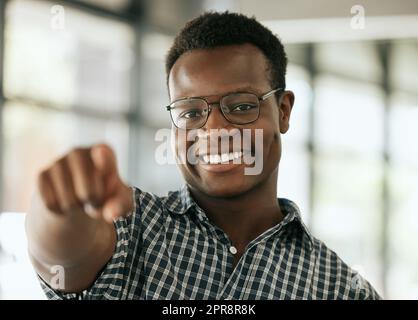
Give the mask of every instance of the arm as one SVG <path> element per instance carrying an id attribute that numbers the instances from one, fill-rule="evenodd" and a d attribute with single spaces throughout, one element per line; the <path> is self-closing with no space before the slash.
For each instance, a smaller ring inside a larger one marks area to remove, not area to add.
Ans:
<path id="1" fill-rule="evenodd" d="M 49 283 L 56 273 L 51 272 L 51 267 L 58 265 L 63 268 L 65 281 L 58 289 L 64 292 L 79 292 L 91 286 L 100 271 L 113 255 L 116 242 L 116 233 L 113 220 L 132 211 L 133 203 L 131 188 L 123 183 L 119 177 L 116 166 L 116 161 L 112 150 L 103 144 L 92 148 L 74 150 L 52 164 L 39 175 L 38 182 L 34 197 L 26 219 L 26 229 L 28 240 L 29 255 L 35 269 L 44 280 Z"/>

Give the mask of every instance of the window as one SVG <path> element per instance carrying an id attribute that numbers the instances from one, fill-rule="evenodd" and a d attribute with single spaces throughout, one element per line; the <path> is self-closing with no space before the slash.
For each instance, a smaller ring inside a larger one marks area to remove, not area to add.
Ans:
<path id="1" fill-rule="evenodd" d="M 344 80 L 338 77 L 325 75 L 317 77 L 315 112 L 315 140 L 319 151 L 332 150 L 348 154 L 360 154 L 370 156 L 380 155 L 383 149 L 383 118 L 384 114 L 383 103 L 383 92 L 379 87 L 367 83 Z"/>
<path id="2" fill-rule="evenodd" d="M 315 177 L 313 218 L 313 230 L 316 235 L 338 253 L 349 265 L 357 267 L 378 290 L 382 288 L 380 275 L 382 271 L 379 256 L 381 227 L 382 229 L 381 187 L 383 172 L 382 152 L 383 148 L 383 118 L 384 114 L 382 89 L 367 82 L 351 81 L 341 77 L 331 76 L 325 73 L 318 76 L 316 80 L 315 123 L 315 144 L 316 148 L 314 173 Z"/>
<path id="3" fill-rule="evenodd" d="M 53 29 L 51 25 L 53 3 L 48 2 L 15 0 L 8 2 L 6 9 L 5 34 L 4 87 L 6 102 L 3 107 L 4 138 L 3 161 L 3 211 L 26 211 L 35 183 L 36 176 L 41 168 L 72 147 L 103 142 L 109 143 L 116 151 L 122 176 L 128 178 L 129 110 L 131 103 L 131 74 L 134 62 L 133 48 L 135 43 L 134 31 L 129 24 L 99 17 L 76 10 L 68 6 L 64 6 L 65 22 L 63 29 Z"/>
<path id="4" fill-rule="evenodd" d="M 418 135 L 418 94 L 414 97 L 400 92 L 394 92 L 391 98 L 390 136 L 389 140 L 390 147 L 391 165 L 389 175 L 390 213 L 388 225 L 388 243 L 389 249 L 388 284 L 391 296 L 402 299 L 418 299 L 418 252 L 415 247 L 418 242 L 418 217 L 417 213 L 418 203 L 418 151 L 416 139 Z"/>
<path id="5" fill-rule="evenodd" d="M 5 41 L 5 62 L 4 87 L 6 98 L 20 98 L 34 100 L 43 105 L 51 105 L 58 108 L 87 108 L 102 112 L 109 111 L 127 111 L 130 103 L 130 72 L 133 62 L 133 55 L 134 34 L 130 27 L 123 23 L 101 18 L 64 7 L 64 22 L 63 29 L 55 29 L 50 25 L 54 14 L 51 13 L 52 3 L 35 1 L 10 1 L 6 10 Z"/>
<path id="6" fill-rule="evenodd" d="M 313 108 L 309 116 L 309 94 L 296 90 L 296 110 L 300 109 L 299 95 L 307 107 L 303 116 L 293 115 L 293 123 L 303 123 L 304 128 L 298 127 L 299 135 L 292 138 L 292 119 L 289 135 L 284 137 L 284 161 L 280 168 L 279 191 L 292 190 L 292 195 L 305 194 L 300 199 L 313 199 L 307 205 L 313 233 L 341 256 L 348 264 L 357 269 L 387 298 L 416 299 L 418 295 L 418 256 L 414 247 L 418 241 L 418 217 L 416 213 L 418 194 L 418 149 L 416 145 L 418 114 L 418 42 L 406 39 L 388 42 L 386 54 L 389 58 L 387 69 L 381 61 L 378 42 L 350 42 L 314 44 L 310 54 L 305 45 L 289 45 L 287 49 L 298 68 L 290 65 L 288 75 L 290 79 L 305 83 L 308 78 L 312 78 Z M 382 80 L 386 75 L 389 79 L 389 89 L 384 87 Z M 312 153 L 305 143 L 309 137 L 312 142 Z M 384 198 L 384 184 L 388 189 L 387 198 Z M 310 176 L 311 189 L 305 186 Z M 309 127 L 310 115 L 314 125 Z M 293 150 L 286 156 L 287 149 Z M 310 66 L 306 61 L 314 61 Z M 388 126 L 384 126 L 387 118 Z"/>
<path id="7" fill-rule="evenodd" d="M 294 92 L 296 98 L 290 117 L 290 127 L 286 134 L 281 135 L 282 143 L 282 155 L 279 168 L 278 189 L 278 197 L 282 197 L 287 198 L 293 201 L 299 206 L 304 222 L 309 224 L 310 214 L 309 199 L 310 193 L 309 189 L 310 185 L 309 160 L 309 154 L 306 148 L 309 135 L 309 117 L 311 100 L 312 96 L 311 89 L 308 79 L 308 73 L 300 66 L 293 64 L 289 64 L 286 81 L 287 82 L 286 89 Z"/>

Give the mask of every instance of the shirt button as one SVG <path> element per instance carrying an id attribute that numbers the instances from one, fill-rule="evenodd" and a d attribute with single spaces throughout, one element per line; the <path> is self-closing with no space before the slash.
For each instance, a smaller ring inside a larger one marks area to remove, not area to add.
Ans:
<path id="1" fill-rule="evenodd" d="M 229 250 L 231 253 L 231 254 L 235 255 L 237 253 L 237 249 L 233 246 L 230 246 Z"/>

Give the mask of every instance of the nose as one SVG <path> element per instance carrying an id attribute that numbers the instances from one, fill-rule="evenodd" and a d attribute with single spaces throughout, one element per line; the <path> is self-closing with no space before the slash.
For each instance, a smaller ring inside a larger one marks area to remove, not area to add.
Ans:
<path id="1" fill-rule="evenodd" d="M 206 124 L 205 124 L 204 128 L 208 130 L 211 129 L 217 129 L 226 128 L 230 126 L 231 125 L 227 120 L 222 113 L 220 109 L 221 107 L 219 103 L 211 103 L 209 107 L 211 109 L 210 110 Z"/>

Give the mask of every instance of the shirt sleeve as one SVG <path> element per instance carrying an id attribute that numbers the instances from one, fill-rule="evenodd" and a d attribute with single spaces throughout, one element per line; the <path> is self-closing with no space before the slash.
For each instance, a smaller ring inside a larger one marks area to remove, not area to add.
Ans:
<path id="1" fill-rule="evenodd" d="M 130 275 L 131 269 L 134 267 L 132 263 L 133 257 L 140 254 L 142 238 L 141 235 L 142 231 L 140 203 L 141 193 L 140 189 L 132 188 L 134 199 L 134 209 L 131 215 L 119 218 L 114 221 L 117 235 L 117 242 L 114 254 L 99 273 L 95 281 L 91 287 L 79 293 L 64 293 L 54 289 L 44 280 L 38 275 L 43 290 L 47 298 L 51 300 L 84 299 L 88 300 L 113 299 L 124 299 L 123 295 Z"/>
<path id="2" fill-rule="evenodd" d="M 358 300 L 381 300 L 382 298 L 370 283 L 365 279 L 357 272 L 353 271 L 351 286 L 353 293 L 352 292 L 353 299 Z"/>

